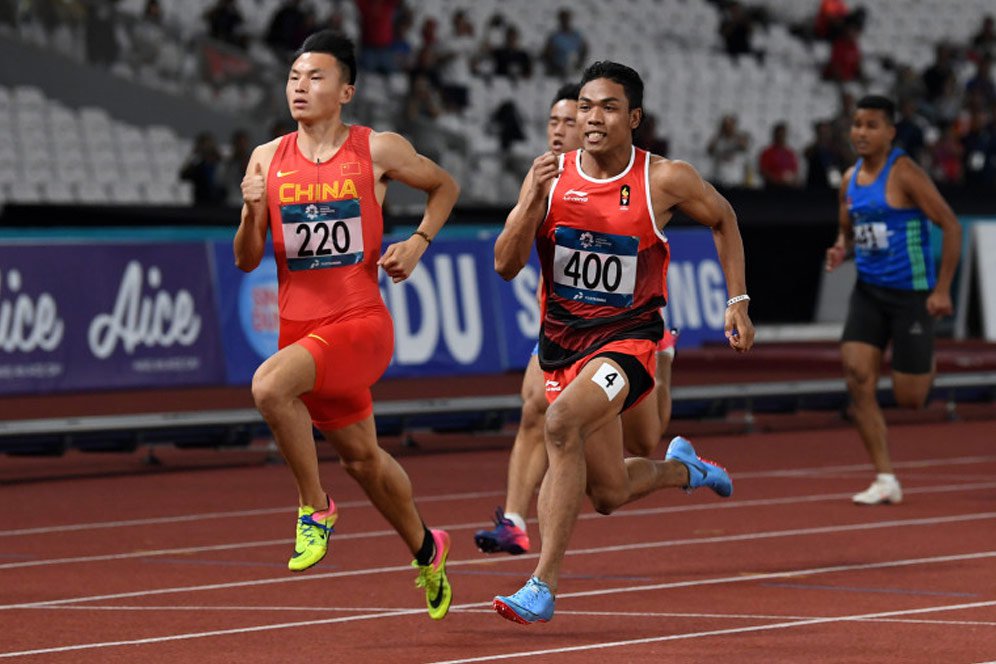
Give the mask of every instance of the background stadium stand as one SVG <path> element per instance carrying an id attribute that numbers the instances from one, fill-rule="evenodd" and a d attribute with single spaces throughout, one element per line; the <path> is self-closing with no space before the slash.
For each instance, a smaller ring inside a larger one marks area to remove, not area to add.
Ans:
<path id="1" fill-rule="evenodd" d="M 203 14 L 213 4 L 205 0 L 164 2 L 155 53 L 140 57 L 149 22 L 143 15 L 145 0 L 128 0 L 114 3 L 111 62 L 96 70 L 116 76 L 121 90 L 100 89 L 98 98 L 84 96 L 95 85 L 71 85 L 38 73 L 36 60 L 57 56 L 72 76 L 93 76 L 95 67 L 87 64 L 90 23 L 86 8 L 107 3 L 24 3 L 15 25 L 0 29 L 4 65 L 0 72 L 0 160 L 21 165 L 0 170 L 4 196 L 17 202 L 190 203 L 190 190 L 181 185 L 175 168 L 197 131 L 211 131 L 223 148 L 229 133 L 238 126 L 248 129 L 257 141 L 268 137 L 273 123 L 287 120 L 282 91 L 287 63 L 263 41 L 279 0 L 234 3 L 244 17 L 245 48 L 209 39 Z M 764 56 L 731 58 L 723 52 L 720 30 L 725 2 L 698 0 L 630 0 L 609 5 L 589 0 L 572 4 L 573 24 L 589 44 L 589 59 L 608 58 L 631 63 L 646 81 L 645 108 L 657 117 L 658 133 L 669 140 L 671 157 L 687 159 L 708 175 L 711 169 L 706 147 L 722 116 L 734 112 L 751 139 L 746 176 L 736 185 L 761 186 L 754 166 L 775 122 L 788 122 L 788 144 L 798 155 L 811 140 L 814 121 L 832 119 L 840 109 L 840 86 L 819 76 L 832 48 L 827 41 L 801 37 L 798 28 L 810 24 L 819 3 L 776 0 L 748 3 L 758 22 L 751 34 L 751 48 Z M 437 116 L 434 130 L 451 140 L 438 141 L 440 163 L 461 176 L 465 204 L 504 205 L 513 200 L 524 168 L 544 147 L 544 120 L 550 95 L 563 81 L 546 75 L 538 61 L 562 3 L 509 0 L 500 4 L 429 0 L 407 6 L 414 36 L 428 19 L 439 24 L 439 50 L 447 52 L 451 14 L 463 9 L 482 44 L 494 14 L 520 29 L 522 46 L 537 63 L 532 76 L 515 80 L 490 74 L 486 55 L 459 55 L 445 69 L 446 83 L 467 89 L 467 108 Z M 866 15 L 860 36 L 863 79 L 843 86 L 850 92 L 892 92 L 900 64 L 922 73 L 932 62 L 936 43 L 967 47 L 991 4 L 983 0 L 962 0 L 955 12 L 942 0 L 879 0 L 861 3 Z M 350 117 L 381 129 L 400 128 L 409 83 L 407 74 L 363 72 Z M 116 154 L 122 171 L 135 176 L 112 188 L 109 181 L 70 180 L 49 190 L 43 184 L 57 145 L 66 145 L 68 163 L 100 164 L 92 173 L 110 176 L 117 170 L 106 163 Z M 497 106 L 511 100 L 523 119 L 525 140 L 513 143 L 508 156 L 500 149 L 491 118 Z M 975 71 L 972 53 L 961 48 L 953 64 L 959 90 L 963 89 Z M 331 10 L 353 4 L 304 3 L 317 27 L 328 23 Z M 182 113 L 163 104 L 163 94 L 181 101 Z M 937 125 L 926 125 L 929 142 L 941 137 Z M 102 118 L 94 108 L 102 102 L 107 114 Z M 48 4 L 60 5 L 61 10 L 41 11 Z M 344 15 L 355 21 L 354 7 Z M 408 40 L 417 50 L 419 37 Z"/>
<path id="2" fill-rule="evenodd" d="M 980 189 L 938 179 L 943 193 L 958 214 L 993 214 L 996 185 L 996 97 L 980 102 L 964 92 L 993 41 L 977 40 L 985 15 L 995 12 L 991 0 L 863 0 L 860 38 L 861 78 L 841 84 L 821 76 L 832 49 L 831 41 L 812 35 L 818 0 L 761 0 L 743 3 L 751 19 L 750 54 L 732 57 L 725 52 L 721 28 L 732 3 L 726 0 L 583 0 L 569 4 L 574 26 L 589 44 L 587 60 L 616 59 L 640 70 L 646 84 L 645 109 L 657 118 L 657 135 L 667 141 L 669 157 L 689 160 L 709 177 L 713 166 L 707 147 L 722 117 L 733 112 L 751 141 L 739 182 L 715 182 L 737 209 L 748 256 L 748 283 L 767 296 L 751 303 L 755 323 L 810 323 L 816 319 L 822 254 L 836 232 L 836 194 L 832 188 L 765 190 L 755 167 L 775 122 L 787 122 L 789 146 L 800 156 L 799 184 L 805 182 L 803 150 L 813 139 L 814 121 L 841 119 L 842 96 L 875 92 L 912 94 L 926 143 L 922 164 L 938 176 L 930 151 L 952 130 L 957 143 L 969 134 L 973 112 L 988 118 L 989 151 L 963 158 L 963 168 L 991 174 Z M 283 91 L 287 58 L 264 40 L 281 0 L 235 0 L 244 21 L 234 42 L 211 38 L 204 16 L 214 0 L 163 0 L 161 21 L 148 18 L 146 0 L 0 0 L 0 227 L 25 230 L 45 226 L 235 226 L 238 210 L 228 206 L 197 207 L 192 184 L 179 176 L 199 134 L 211 133 L 226 158 L 232 131 L 245 129 L 255 144 L 289 129 Z M 423 24 L 435 20 L 442 53 L 455 46 L 450 27 L 452 14 L 461 9 L 474 27 L 476 44 L 497 43 L 489 25 L 496 14 L 519 30 L 522 46 L 534 63 L 532 76 L 513 79 L 494 75 L 484 46 L 463 49 L 438 73 L 446 85 L 466 90 L 466 106 L 450 105 L 412 140 L 459 178 L 464 192 L 451 224 L 500 225 L 515 198 L 524 169 L 545 147 L 544 125 L 550 97 L 564 80 L 547 75 L 540 56 L 564 3 L 540 0 L 505 0 L 499 4 L 463 0 L 422 0 L 400 4 L 410 50 L 419 51 Z M 347 119 L 409 134 L 405 114 L 412 76 L 402 69 L 390 72 L 360 71 L 357 97 L 347 110 Z M 954 117 L 948 129 L 920 88 L 921 75 L 932 66 L 937 44 L 951 45 Z M 314 27 L 336 24 L 358 37 L 359 1 L 304 1 Z M 388 227 L 413 224 L 422 198 L 403 188 L 389 193 Z M 497 108 L 511 101 L 522 120 L 523 139 L 503 150 L 493 117 Z M 251 406 L 244 393 L 214 401 L 224 408 Z M 914 76 L 904 83 L 899 76 L 905 66 Z"/>

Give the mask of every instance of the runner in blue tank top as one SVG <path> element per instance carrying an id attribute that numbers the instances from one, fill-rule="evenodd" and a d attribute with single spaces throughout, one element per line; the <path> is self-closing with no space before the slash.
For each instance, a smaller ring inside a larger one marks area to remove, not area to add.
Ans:
<path id="1" fill-rule="evenodd" d="M 885 421 L 875 394 L 885 348 L 892 341 L 892 369 L 893 389 L 898 406 L 910 408 L 924 407 L 934 375 L 933 340 L 935 319 L 953 313 L 950 288 L 960 255 L 961 231 L 958 220 L 925 172 L 901 150 L 891 146 L 895 134 L 893 101 L 873 94 L 860 100 L 852 122 L 851 140 L 860 159 L 844 176 L 839 195 L 839 235 L 834 245 L 827 250 L 826 269 L 832 272 L 847 256 L 854 255 L 858 274 L 842 336 L 842 358 L 857 428 L 878 474 L 868 489 L 852 497 L 856 504 L 901 503 L 902 489 L 893 471 L 888 448 Z M 941 228 L 943 237 L 940 269 L 936 273 L 930 245 L 928 220 Z"/>

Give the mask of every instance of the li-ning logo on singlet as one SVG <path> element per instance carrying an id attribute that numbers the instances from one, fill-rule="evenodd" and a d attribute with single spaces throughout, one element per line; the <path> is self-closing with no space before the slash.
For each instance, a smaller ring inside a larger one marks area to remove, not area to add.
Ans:
<path id="1" fill-rule="evenodd" d="M 364 252 L 360 205 L 359 199 L 345 200 L 307 204 L 285 205 L 280 208 L 287 266 L 292 271 L 320 269 L 358 264 L 363 260 Z"/>
<path id="2" fill-rule="evenodd" d="M 579 190 L 570 189 L 564 193 L 562 199 L 569 202 L 587 202 L 589 194 L 586 192 Z"/>

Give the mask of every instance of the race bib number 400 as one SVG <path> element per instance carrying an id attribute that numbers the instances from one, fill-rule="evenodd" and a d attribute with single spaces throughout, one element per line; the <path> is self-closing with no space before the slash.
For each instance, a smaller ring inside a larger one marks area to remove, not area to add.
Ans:
<path id="1" fill-rule="evenodd" d="M 359 199 L 328 202 L 287 205 L 281 207 L 281 216 L 286 259 L 289 270 L 310 270 L 358 264 L 363 260 L 364 251 Z"/>
<path id="2" fill-rule="evenodd" d="M 628 307 L 632 305 L 636 278 L 639 237 L 609 234 L 564 227 L 558 227 L 555 231 L 555 248 L 553 272 L 554 292 L 561 297 L 594 305 Z"/>

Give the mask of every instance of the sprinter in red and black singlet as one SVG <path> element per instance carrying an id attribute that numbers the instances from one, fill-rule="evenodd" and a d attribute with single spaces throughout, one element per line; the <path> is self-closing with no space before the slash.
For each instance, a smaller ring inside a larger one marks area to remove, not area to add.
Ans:
<path id="1" fill-rule="evenodd" d="M 480 550 L 487 553 L 505 552 L 516 556 L 529 552 L 530 544 L 526 522 L 531 503 L 547 469 L 547 458 L 544 440 L 545 414 L 549 405 L 544 376 L 538 362 L 539 346 L 538 342 L 524 372 L 521 393 L 523 403 L 518 427 L 509 457 L 505 504 L 495 510 L 494 527 L 477 531 L 474 536 L 475 543 Z M 624 447 L 630 455 L 649 457 L 655 452 L 670 421 L 671 409 L 670 387 L 671 365 L 674 355 L 675 334 L 665 332 L 666 337 L 658 345 L 655 352 L 657 362 L 654 385 L 654 396 L 627 410 L 622 417 Z M 582 142 L 576 124 L 579 87 L 576 83 L 559 88 L 550 109 L 547 127 L 548 148 L 555 154 L 574 153 Z M 609 200 L 607 220 L 616 208 L 630 208 L 633 194 L 627 178 L 609 188 L 618 198 Z M 649 214 L 649 207 L 641 203 L 632 211 L 641 215 Z M 661 277 L 665 288 L 668 260 L 666 256 L 662 266 Z M 540 279 L 538 297 L 542 302 L 544 280 Z M 645 223 L 657 233 L 653 219 L 648 218 Z"/>
<path id="2" fill-rule="evenodd" d="M 416 585 L 424 589 L 429 615 L 436 620 L 445 617 L 453 595 L 444 570 L 450 544 L 446 531 L 427 529 L 413 501 L 410 481 L 401 466 L 377 445 L 370 388 L 388 366 L 393 349 L 393 327 L 378 286 L 379 267 L 395 282 L 406 280 L 449 215 L 460 191 L 452 178 L 437 165 L 417 153 L 402 136 L 343 124 L 340 110 L 355 93 L 356 66 L 353 42 L 335 32 L 321 31 L 306 38 L 291 67 L 285 94 L 299 130 L 260 146 L 253 152 L 242 186 L 244 205 L 234 244 L 236 265 L 249 272 L 263 259 L 267 232 L 271 232 L 278 270 L 280 326 L 279 350 L 258 368 L 253 379 L 252 394 L 294 476 L 299 495 L 296 543 L 287 567 L 294 572 L 306 569 L 323 559 L 337 515 L 336 505 L 323 488 L 319 474 L 313 426 L 332 444 L 346 469 L 402 538 L 414 557 L 418 573 Z M 396 180 L 428 193 L 424 217 L 412 236 L 381 251 L 383 224 L 381 208 L 388 180 Z"/>
<path id="3" fill-rule="evenodd" d="M 582 150 L 560 158 L 549 152 L 535 159 L 495 246 L 495 268 L 506 280 L 514 277 L 526 263 L 535 240 L 545 283 L 540 353 L 550 405 L 546 416 L 545 437 L 549 466 L 540 490 L 539 515 L 542 550 L 532 577 L 515 594 L 495 596 L 492 605 L 501 616 L 521 624 L 551 620 L 561 564 L 586 491 L 597 512 L 606 513 L 663 487 L 708 487 L 724 498 L 732 494 L 732 482 L 723 467 L 698 457 L 690 442 L 679 436 L 671 441 L 664 461 L 624 456 L 622 411 L 633 406 L 653 385 L 655 345 L 664 331 L 659 309 L 666 297 L 662 275 L 670 253 L 661 232 L 675 208 L 712 229 L 730 296 L 724 322 L 731 349 L 745 351 L 752 347 L 754 332 L 747 310 L 743 247 L 735 215 L 728 203 L 687 164 L 649 155 L 632 147 L 632 133 L 642 118 L 643 82 L 634 70 L 618 63 L 597 62 L 584 70 L 578 104 L 577 125 L 582 134 Z"/>
<path id="4" fill-rule="evenodd" d="M 573 378 L 583 359 L 597 353 L 636 357 L 644 371 L 630 370 L 632 382 L 621 410 L 626 410 L 649 393 L 654 383 L 656 345 L 664 331 L 660 310 L 666 303 L 666 269 L 669 262 L 669 247 L 654 219 L 649 194 L 650 153 L 632 146 L 629 162 L 620 174 L 601 179 L 589 176 L 581 169 L 581 149 L 560 156 L 561 174 L 552 187 L 547 215 L 537 232 L 536 245 L 543 271 L 543 318 L 540 337 L 540 366 L 547 374 L 547 398 L 552 402 Z"/>

